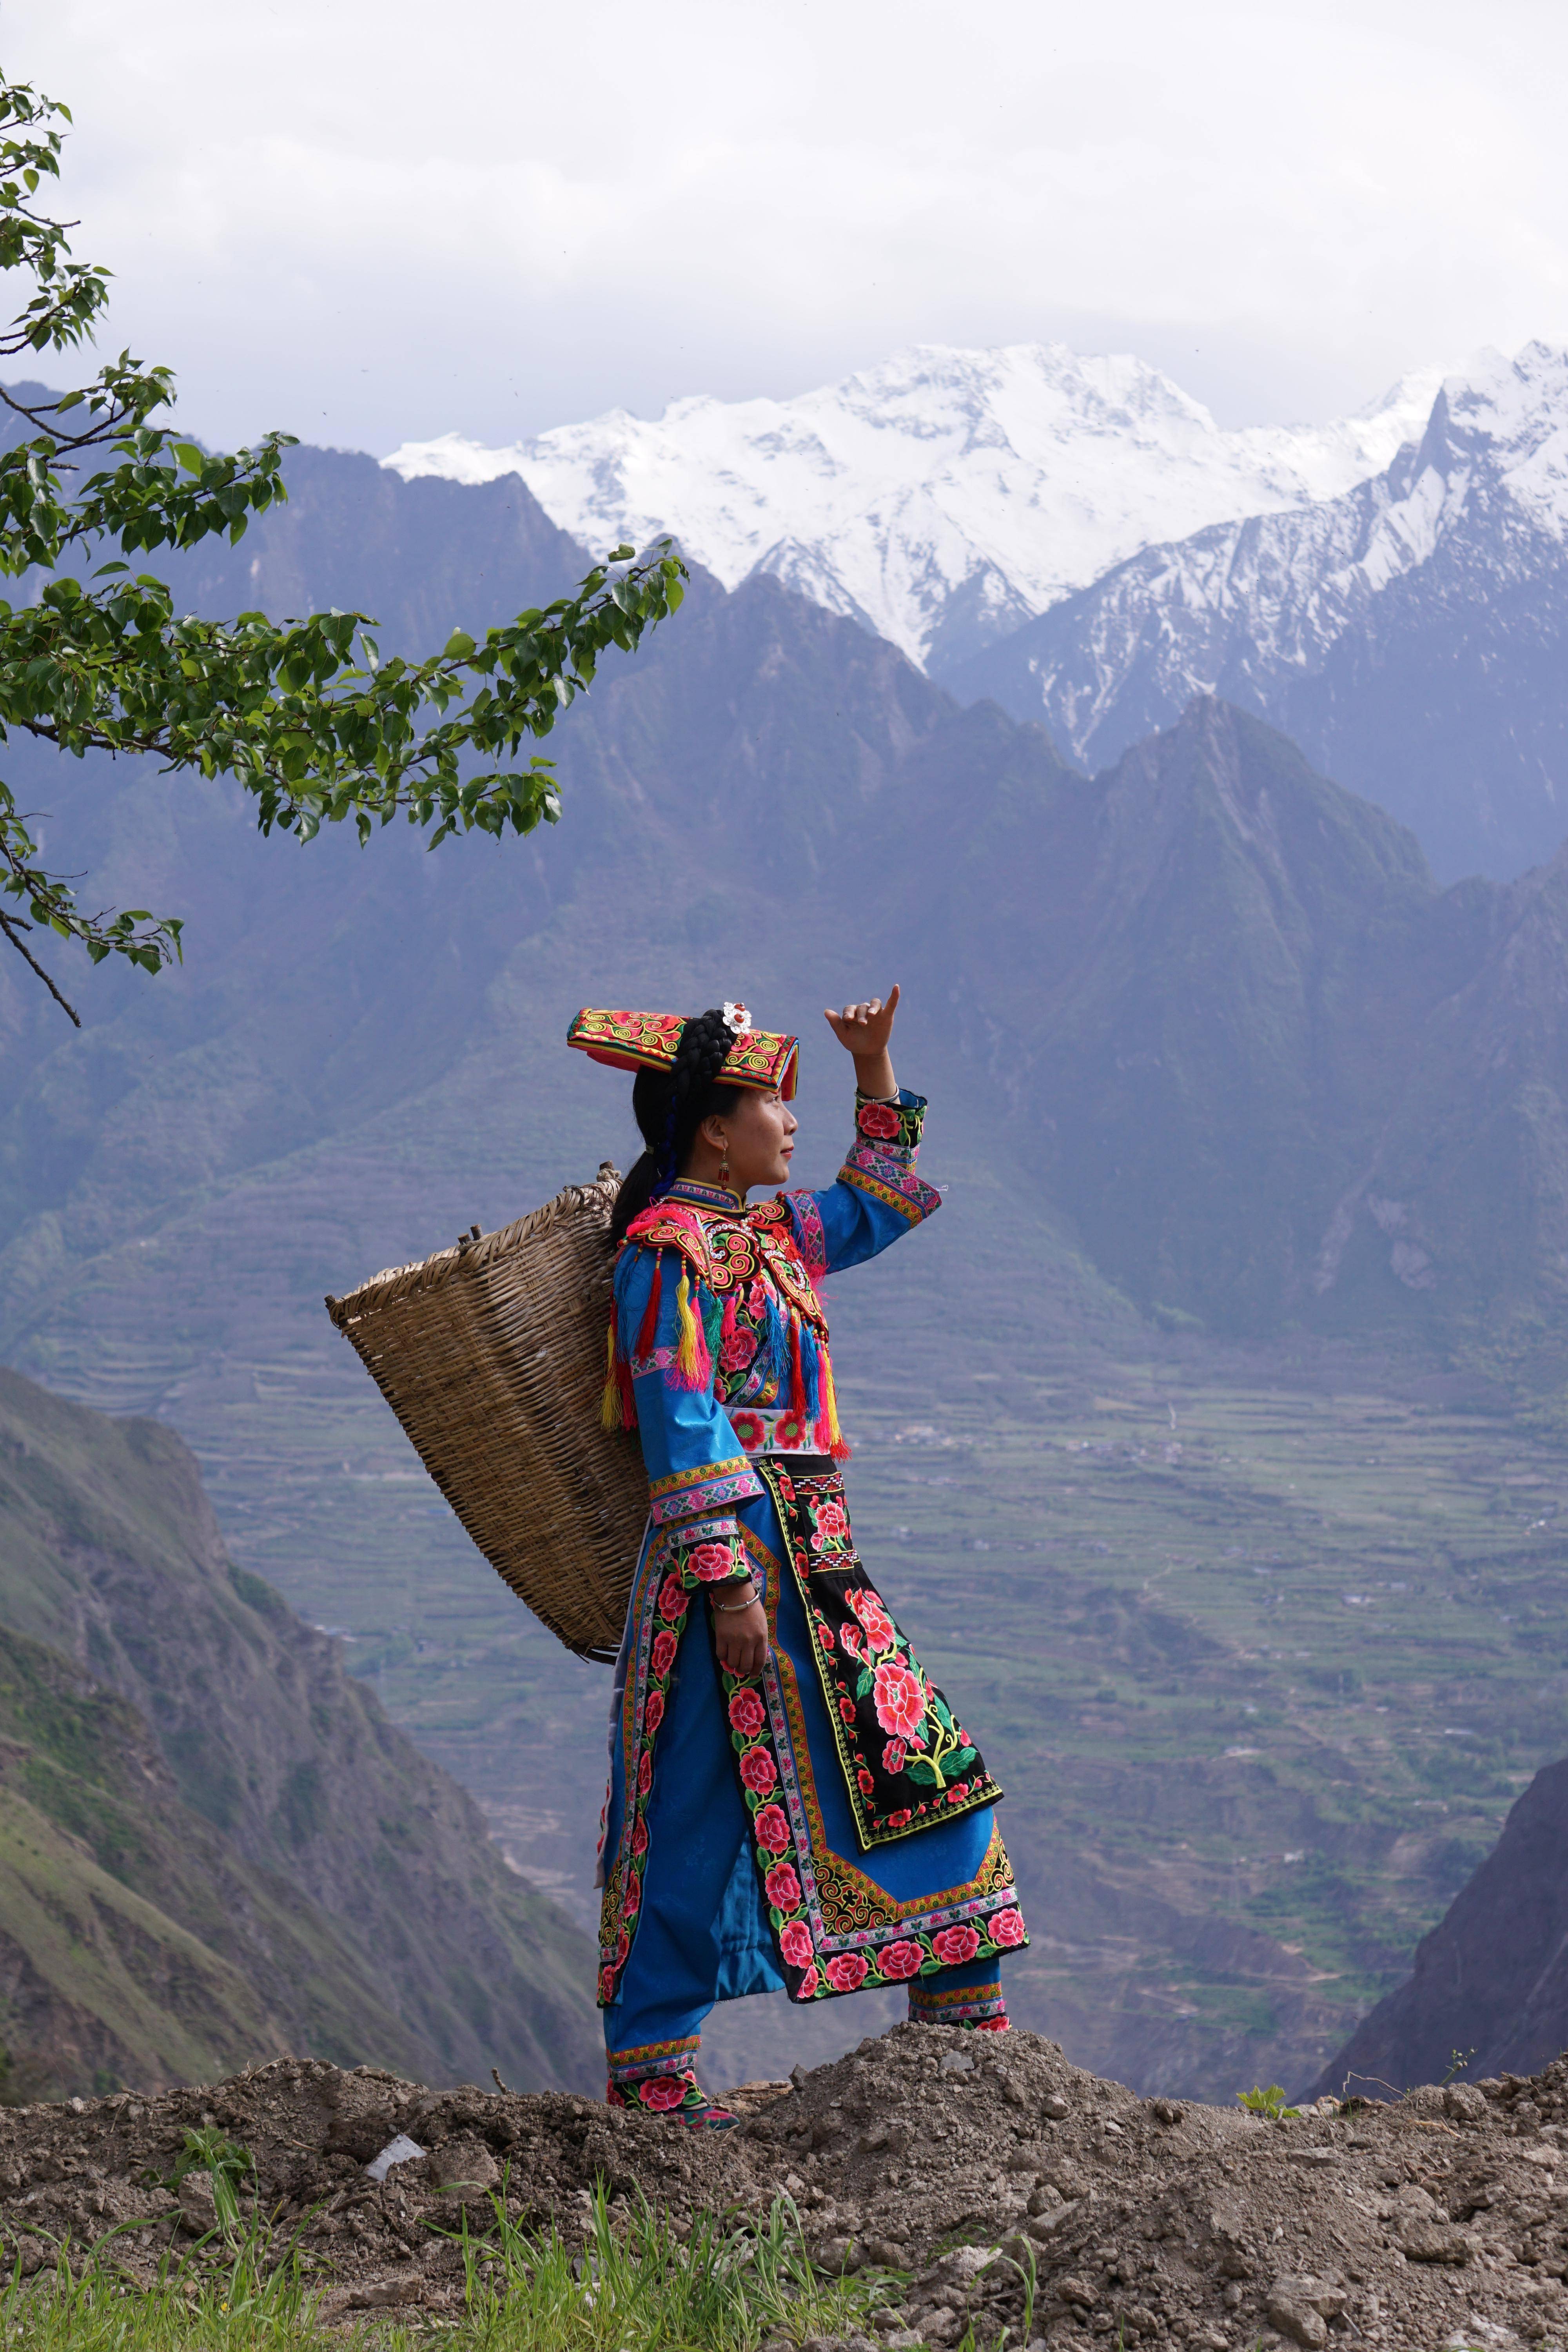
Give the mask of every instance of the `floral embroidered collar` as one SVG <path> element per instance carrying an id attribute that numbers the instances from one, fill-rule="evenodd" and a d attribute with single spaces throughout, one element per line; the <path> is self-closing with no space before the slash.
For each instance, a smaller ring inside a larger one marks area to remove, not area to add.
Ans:
<path id="1" fill-rule="evenodd" d="M 730 1188 L 701 1183 L 690 1179 L 678 1179 L 660 1198 L 658 1205 L 668 1202 L 681 1202 L 735 1214 L 743 1213 L 746 1205 L 743 1197 Z"/>

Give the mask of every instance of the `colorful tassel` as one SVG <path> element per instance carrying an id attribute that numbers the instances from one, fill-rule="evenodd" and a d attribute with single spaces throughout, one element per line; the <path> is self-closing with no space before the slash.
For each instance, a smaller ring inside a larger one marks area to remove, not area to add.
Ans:
<path id="1" fill-rule="evenodd" d="M 616 1344 L 616 1314 L 612 1307 L 607 1336 L 607 1357 L 606 1374 L 601 1406 L 601 1425 L 607 1432 L 622 1426 L 622 1398 L 618 1372 Z"/>
<path id="2" fill-rule="evenodd" d="M 647 1303 L 637 1335 L 634 1354 L 636 1360 L 646 1363 L 653 1355 L 658 1346 L 658 1329 L 662 1300 L 662 1250 L 654 1253 L 654 1271 Z"/>
<path id="3" fill-rule="evenodd" d="M 693 1308 L 688 1271 L 684 1257 L 677 1294 L 677 1322 L 679 1337 L 676 1358 L 676 1386 L 695 1391 L 706 1386 L 711 1370 L 705 1337 Z"/>
<path id="4" fill-rule="evenodd" d="M 833 1459 L 840 1461 L 849 1458 L 852 1450 L 844 1435 L 839 1423 L 835 1386 L 829 1357 L 825 1349 L 822 1356 L 823 1411 L 819 1425 L 819 1441 Z"/>
<path id="5" fill-rule="evenodd" d="M 807 1402 L 801 1348 L 801 1331 L 798 1319 L 791 1318 L 791 1359 L 790 1412 L 804 1428 L 807 1416 Z"/>

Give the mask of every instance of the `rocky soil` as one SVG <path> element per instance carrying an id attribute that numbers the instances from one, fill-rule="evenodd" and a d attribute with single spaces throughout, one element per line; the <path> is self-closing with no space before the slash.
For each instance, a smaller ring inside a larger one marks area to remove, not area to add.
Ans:
<path id="1" fill-rule="evenodd" d="M 197 2263 L 216 2218 L 211 2171 L 199 2166 L 172 2187 L 191 2131 L 249 2152 L 254 2189 L 240 2200 L 296 2236 L 335 2314 L 453 2304 L 461 2290 L 458 2252 L 440 2231 L 493 2221 L 493 2194 L 519 2219 L 582 2238 L 595 2182 L 623 2206 L 641 2190 L 682 2230 L 701 2209 L 764 2209 L 782 2191 L 795 2199 L 819 2265 L 888 2273 L 875 2325 L 887 2352 L 956 2345 L 972 2321 L 977 2344 L 1097 2345 L 1433 2347 L 1568 2347 L 1568 2057 L 1535 2075 L 1419 2090 L 1389 2105 L 1320 2106 L 1290 2121 L 1137 2095 L 1070 2066 L 1057 2045 L 1022 2031 L 992 2038 L 905 2024 L 815 2073 L 734 2095 L 746 2120 L 737 2132 L 702 2137 L 563 2093 L 521 2095 L 468 2086 L 435 2094 L 379 2070 L 282 2060 L 210 2086 L 145 2099 L 129 2094 L 0 2111 L 0 2222 L 5 2263 L 37 2273 L 60 2238 L 87 2242 L 126 2222 L 107 2252 L 140 2278 L 170 2254 Z M 416 2147 L 376 2182 L 365 2168 L 399 2135 Z M 1027 2315 L 1022 2278 L 1032 2269 L 1038 2284 Z"/>

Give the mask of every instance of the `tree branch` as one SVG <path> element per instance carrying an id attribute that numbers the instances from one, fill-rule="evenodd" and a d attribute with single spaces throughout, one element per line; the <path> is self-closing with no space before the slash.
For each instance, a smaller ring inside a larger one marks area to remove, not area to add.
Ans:
<path id="1" fill-rule="evenodd" d="M 79 1030 L 82 1025 L 79 1015 L 60 992 L 49 975 L 38 962 L 18 935 L 18 930 L 30 928 L 0 910 L 0 929 L 43 982 L 50 994 Z"/>

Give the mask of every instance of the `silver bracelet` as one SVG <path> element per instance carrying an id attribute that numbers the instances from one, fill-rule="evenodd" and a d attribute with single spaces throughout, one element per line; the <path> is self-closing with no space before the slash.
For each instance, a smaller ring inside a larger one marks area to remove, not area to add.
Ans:
<path id="1" fill-rule="evenodd" d="M 710 1595 L 710 1608 L 719 1613 L 739 1613 L 757 1604 L 758 1596 L 753 1586 L 750 1587 L 745 1600 L 725 1603 Z"/>

